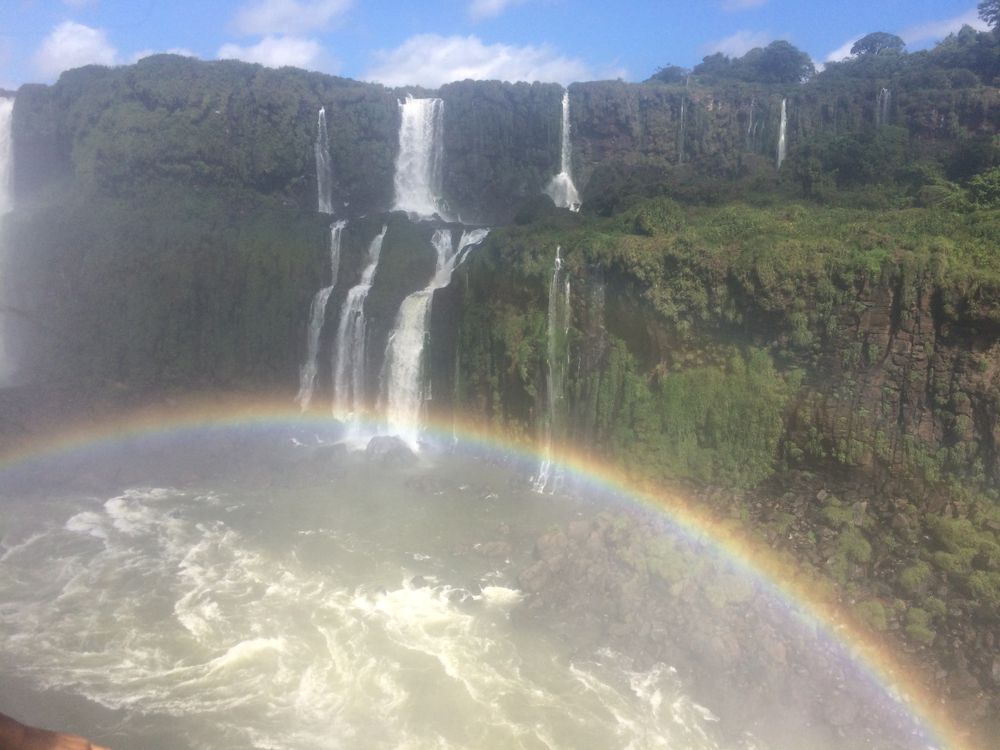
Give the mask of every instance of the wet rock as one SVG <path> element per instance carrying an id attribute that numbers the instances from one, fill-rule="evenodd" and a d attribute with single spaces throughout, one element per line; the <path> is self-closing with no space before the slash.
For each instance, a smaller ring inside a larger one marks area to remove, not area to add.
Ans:
<path id="1" fill-rule="evenodd" d="M 544 562 L 540 561 L 521 572 L 518 578 L 518 583 L 520 588 L 530 593 L 536 593 L 545 588 L 551 577 L 551 573 L 547 565 Z"/>
<path id="2" fill-rule="evenodd" d="M 568 545 L 567 536 L 560 531 L 543 536 L 536 541 L 536 553 L 540 560 L 547 560 L 556 557 L 561 557 L 565 556 Z"/>
<path id="3" fill-rule="evenodd" d="M 417 462 L 417 457 L 405 442 L 396 436 L 375 436 L 369 442 L 365 451 L 365 458 L 370 462 L 385 466 L 406 466 Z"/>

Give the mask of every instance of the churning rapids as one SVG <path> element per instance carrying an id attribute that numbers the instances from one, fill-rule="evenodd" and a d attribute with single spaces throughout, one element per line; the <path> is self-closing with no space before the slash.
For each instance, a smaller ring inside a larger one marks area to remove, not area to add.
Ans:
<path id="1" fill-rule="evenodd" d="M 538 535 L 596 513 L 593 502 L 533 494 L 524 474 L 501 461 L 443 450 L 415 461 L 392 460 L 392 454 L 353 453 L 301 430 L 202 430 L 196 438 L 143 438 L 0 474 L 0 700 L 24 719 L 50 725 L 74 715 L 77 729 L 118 750 L 276 748 L 635 748 L 761 748 L 770 746 L 744 727 L 727 727 L 708 700 L 695 700 L 671 663 L 635 665 L 608 646 L 573 639 L 574 623 L 517 617 L 528 597 L 517 577 L 534 563 Z"/>

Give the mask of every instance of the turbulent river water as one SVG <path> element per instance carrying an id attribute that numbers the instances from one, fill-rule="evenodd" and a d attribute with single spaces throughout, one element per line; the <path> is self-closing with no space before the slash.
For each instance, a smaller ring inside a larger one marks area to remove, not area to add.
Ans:
<path id="1" fill-rule="evenodd" d="M 198 748 L 717 748 L 715 715 L 691 698 L 668 663 L 630 672 L 608 648 L 585 650 L 538 627 L 518 626 L 512 614 L 523 602 L 514 574 L 528 563 L 537 535 L 580 514 L 578 504 L 531 493 L 524 479 L 485 461 L 443 454 L 415 465 L 391 466 L 332 447 L 309 447 L 282 434 L 280 452 L 263 441 L 219 433 L 202 439 L 120 447 L 9 473 L 0 487 L 0 705 L 28 720 L 83 731 L 118 750 Z"/>

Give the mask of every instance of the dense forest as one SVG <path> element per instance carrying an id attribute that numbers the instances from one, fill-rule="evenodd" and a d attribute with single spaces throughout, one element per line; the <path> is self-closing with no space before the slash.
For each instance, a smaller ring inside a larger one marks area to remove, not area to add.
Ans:
<path id="1" fill-rule="evenodd" d="M 625 467 L 639 479 L 708 492 L 721 513 L 831 582 L 858 619 L 936 665 L 937 690 L 967 702 L 976 722 L 1000 716 L 1000 164 L 1000 36 L 966 27 L 928 51 L 908 53 L 897 36 L 876 32 L 859 41 L 852 57 L 816 72 L 808 57 L 785 41 L 733 58 L 713 54 L 691 70 L 666 65 L 641 84 L 602 80 L 569 86 L 573 173 L 583 200 L 579 214 L 556 208 L 543 190 L 559 167 L 561 86 L 463 81 L 432 91 L 393 89 L 296 70 L 159 55 L 122 68 L 87 67 L 66 73 L 52 86 L 22 86 L 14 112 L 16 208 L 1 227 L 11 256 L 7 287 L 24 381 L 87 393 L 118 389 L 140 393 L 241 388 L 294 390 L 311 298 L 327 272 L 330 216 L 316 213 L 316 112 L 326 108 L 337 218 L 350 219 L 335 301 L 357 280 L 365 246 L 387 221 L 386 265 L 372 290 L 374 357 L 380 357 L 396 307 L 430 272 L 429 229 L 390 211 L 402 96 L 438 96 L 444 101 L 442 197 L 456 220 L 495 229 L 438 296 L 432 333 L 434 411 L 460 411 L 516 439 L 535 440 L 550 408 L 557 437 Z M 547 404 L 546 379 L 552 377 L 547 312 L 558 247 L 569 301 L 567 330 L 554 345 L 566 375 L 559 404 Z"/>

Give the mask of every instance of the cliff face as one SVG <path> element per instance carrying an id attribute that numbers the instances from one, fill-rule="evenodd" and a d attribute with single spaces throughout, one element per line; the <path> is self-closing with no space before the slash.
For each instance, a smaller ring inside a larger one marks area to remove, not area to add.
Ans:
<path id="1" fill-rule="evenodd" d="M 804 398 L 791 431 L 797 442 L 805 442 L 802 426 L 822 434 L 820 455 L 871 468 L 880 483 L 916 472 L 932 482 L 951 472 L 996 482 L 1000 477 L 1000 327 L 995 300 L 1000 288 L 974 289 L 970 299 L 952 299 L 961 295 L 936 283 L 928 271 L 911 274 L 903 269 L 883 285 L 860 284 L 852 301 L 836 310 L 837 325 L 819 367 L 826 372 L 826 389 Z"/>
<path id="2" fill-rule="evenodd" d="M 785 462 L 836 465 L 863 470 L 875 487 L 890 482 L 926 493 L 949 476 L 982 483 L 1000 480 L 1000 287 L 991 268 L 967 269 L 949 247 L 965 244 L 971 262 L 996 239 L 986 217 L 952 217 L 943 224 L 910 234 L 901 228 L 920 219 L 919 212 L 903 211 L 874 218 L 866 212 L 786 209 L 704 209 L 686 217 L 677 205 L 654 200 L 614 224 L 634 227 L 658 214 L 661 228 L 650 236 L 629 232 L 608 236 L 611 226 L 552 227 L 535 234 L 509 229 L 469 264 L 463 326 L 464 405 L 518 432 L 531 432 L 545 406 L 547 285 L 557 244 L 570 270 L 573 312 L 567 397 L 573 416 L 566 436 L 628 461 L 639 455 L 647 473 L 755 483 Z M 742 433 L 726 426 L 746 412 Z"/>
<path id="3" fill-rule="evenodd" d="M 559 165 L 562 90 L 556 85 L 465 81 L 432 92 L 395 90 L 296 70 L 155 55 L 133 66 L 71 70 L 53 86 L 24 86 L 17 96 L 14 120 L 16 206 L 4 230 L 15 270 L 9 279 L 22 330 L 20 347 L 31 378 L 184 383 L 294 380 L 310 298 L 326 274 L 329 217 L 318 214 L 314 146 L 318 108 L 326 108 L 335 215 L 356 220 L 391 208 L 400 116 L 398 102 L 407 93 L 444 99 L 444 202 L 466 222 L 550 221 L 540 195 Z M 608 389 L 632 389 L 632 381 L 686 351 L 713 359 L 711 335 L 749 335 L 765 349 L 785 325 L 797 341 L 807 327 L 814 351 L 787 354 L 808 372 L 834 374 L 854 395 L 801 397 L 787 433 L 812 456 L 839 455 L 874 466 L 895 461 L 905 433 L 916 432 L 919 444 L 954 447 L 956 461 L 996 463 L 988 415 L 992 369 L 963 353 L 944 360 L 947 343 L 991 348 L 984 321 L 964 295 L 952 313 L 946 294 L 932 285 L 912 295 L 903 282 L 872 281 L 823 322 L 781 308 L 799 302 L 744 278 L 738 294 L 729 291 L 736 281 L 702 264 L 642 269 L 643 285 L 685 270 L 683 288 L 658 290 L 656 299 L 599 257 L 575 285 L 607 283 L 606 310 L 590 312 L 589 336 L 597 343 L 579 362 L 613 357 L 616 376 L 606 383 L 580 382 L 578 396 L 590 403 Z M 728 191 L 835 185 L 901 159 L 949 158 L 995 132 L 1000 114 L 996 89 L 947 80 L 919 90 L 914 82 L 870 78 L 784 87 L 693 81 L 689 85 L 594 82 L 569 87 L 574 176 L 587 204 L 604 213 L 618 212 L 638 194 L 681 193 L 720 202 Z M 544 349 L 534 344 L 544 326 L 547 282 L 540 268 L 501 287 L 495 303 L 520 308 L 523 348 L 511 369 L 527 384 L 504 389 L 502 409 L 515 410 L 528 431 L 537 417 Z M 574 418 L 581 434 L 630 441 L 606 398 Z M 419 278 L 397 279 L 388 265 L 373 291 L 372 304 L 396 299 Z M 778 174 L 774 165 L 782 100 L 786 100 L 789 161 Z M 748 219 L 705 245 L 723 249 L 760 229 Z M 669 231 L 652 212 L 632 215 L 627 234 Z M 875 130 L 877 95 L 885 83 L 897 84 L 882 127 Z M 438 352 L 435 372 L 451 373 L 441 392 L 452 393 L 454 350 Z M 367 240 L 349 230 L 344 263 L 357 263 Z M 374 327 L 382 339 L 394 313 L 387 301 Z M 828 271 L 817 269 L 799 295 L 809 299 Z M 468 366 L 464 378 L 486 377 L 487 369 Z M 505 262 L 519 268 L 529 261 L 514 252 Z M 650 304 L 674 329 L 648 317 Z M 730 320 L 735 311 L 758 325 Z M 615 340 L 602 337 L 603 320 Z M 864 401 L 865 416 L 850 405 Z"/>

